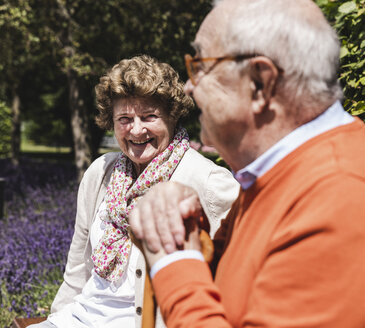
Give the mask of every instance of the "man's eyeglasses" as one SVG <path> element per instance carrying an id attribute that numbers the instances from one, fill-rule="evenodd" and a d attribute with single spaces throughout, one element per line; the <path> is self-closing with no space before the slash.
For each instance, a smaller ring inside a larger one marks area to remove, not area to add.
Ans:
<path id="1" fill-rule="evenodd" d="M 257 54 L 244 54 L 232 56 L 226 55 L 228 56 L 216 57 L 208 57 L 202 58 L 196 57 L 194 58 L 187 54 L 185 56 L 185 65 L 187 70 L 188 76 L 194 86 L 198 85 L 197 84 L 197 76 L 201 71 L 206 75 L 214 69 L 216 65 L 223 61 L 229 60 L 234 61 L 240 61 L 251 58 L 261 56 Z M 208 69 L 204 69 L 203 62 L 214 62 Z M 280 74 L 284 71 L 274 63 Z"/>

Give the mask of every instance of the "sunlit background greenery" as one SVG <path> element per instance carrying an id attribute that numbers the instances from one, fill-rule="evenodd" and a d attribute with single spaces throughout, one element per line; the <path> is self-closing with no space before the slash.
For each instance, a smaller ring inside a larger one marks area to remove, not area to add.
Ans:
<path id="1" fill-rule="evenodd" d="M 111 66 L 122 59 L 145 53 L 169 63 L 179 72 L 182 79 L 186 79 L 183 58 L 185 53 L 192 52 L 190 44 L 203 18 L 211 8 L 209 0 L 106 0 L 102 1 L 88 0 L 3 0 L 0 4 L 0 159 L 0 177 L 6 173 L 20 181 L 24 181 L 36 174 L 23 171 L 32 164 L 33 172 L 40 168 L 37 161 L 46 159 L 59 163 L 73 163 L 73 158 L 79 153 L 85 157 L 85 164 L 90 163 L 98 154 L 111 150 L 99 147 L 104 133 L 97 128 L 93 119 L 96 112 L 94 96 L 94 87 L 101 75 Z M 344 107 L 351 113 L 365 120 L 365 9 L 364 0 L 341 1 L 337 0 L 315 0 L 338 33 L 341 41 L 341 66 L 339 75 L 344 91 Z M 44 278 L 48 283 L 31 285 L 32 289 L 26 293 L 14 292 L 10 283 L 0 279 L 0 327 L 7 327 L 15 316 L 25 316 L 46 315 L 63 273 L 59 270 Z M 21 193 L 14 191 L 8 198 L 6 218 L 0 222 L 3 230 L 10 227 L 11 217 L 18 219 L 12 223 L 27 222 L 32 206 L 43 206 L 42 194 L 48 192 L 44 187 L 47 183 L 40 185 L 33 182 L 23 184 Z M 195 110 L 184 122 L 192 139 L 198 141 L 199 124 Z M 76 192 L 76 175 L 72 175 L 62 181 L 62 189 L 58 181 L 54 182 L 59 193 L 67 186 Z M 81 129 L 88 136 L 86 144 L 76 146 L 72 136 L 75 128 Z M 71 117 L 76 114 L 81 118 L 80 126 L 71 128 Z M 78 90 L 77 103 L 70 101 L 71 88 Z M 10 203 L 16 211 L 23 206 L 29 208 L 20 215 L 12 213 Z M 207 152 L 207 156 L 223 165 L 216 154 Z M 49 212 L 36 210 L 35 218 L 49 215 Z M 52 210 L 73 207 L 60 205 L 53 206 Z M 50 169 L 41 168 L 40 175 L 47 175 Z M 72 226 L 73 214 L 67 214 L 65 220 L 70 219 Z M 30 310 L 22 310 L 25 299 Z M 81 175 L 86 166 L 81 166 L 77 169 Z M 55 203 L 58 196 L 51 196 L 50 201 Z M 49 177 L 58 176 L 62 173 L 49 173 Z M 76 197 L 72 194 L 69 201 L 75 201 Z M 25 202 L 34 199 L 30 206 Z M 67 167 L 57 172 L 68 171 Z"/>
<path id="2" fill-rule="evenodd" d="M 94 87 L 100 76 L 111 66 L 123 58 L 127 58 L 142 53 L 146 53 L 170 64 L 179 72 L 182 79 L 186 79 L 183 58 L 185 53 L 192 52 L 190 44 L 203 18 L 211 7 L 210 0 L 163 0 L 159 1 L 145 0 L 108 0 L 102 1 L 82 0 L 6 0 L 0 6 L 0 37 L 1 41 L 0 64 L 0 156 L 12 156 L 16 160 L 20 155 L 19 151 L 24 143 L 42 145 L 64 150 L 66 146 L 73 154 L 81 150 L 75 146 L 70 120 L 72 114 L 78 111 L 83 123 L 82 131 L 89 136 L 83 147 L 89 150 L 84 152 L 90 162 L 97 154 L 103 134 L 95 125 L 93 119 L 96 112 L 94 97 Z M 337 0 L 315 0 L 339 34 L 342 43 L 340 79 L 344 89 L 344 106 L 352 114 L 364 118 L 365 106 L 365 27 L 365 15 L 364 0 L 341 1 Z M 196 110 L 184 122 L 192 139 L 198 139 L 199 124 Z M 71 82 L 76 82 L 81 107 L 77 108 L 69 100 Z"/>

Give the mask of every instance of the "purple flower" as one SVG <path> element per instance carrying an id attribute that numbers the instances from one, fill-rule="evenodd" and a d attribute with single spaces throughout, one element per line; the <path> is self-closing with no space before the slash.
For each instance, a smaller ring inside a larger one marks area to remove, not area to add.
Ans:
<path id="1" fill-rule="evenodd" d="M 42 291 L 43 286 L 50 283 L 59 285 L 66 261 L 68 251 L 73 233 L 74 221 L 76 209 L 76 198 L 77 188 L 75 168 L 67 164 L 41 163 L 29 160 L 21 162 L 18 168 L 13 167 L 9 160 L 0 160 L 0 175 L 6 179 L 5 194 L 5 218 L 0 220 L 0 286 L 5 288 L 12 305 L 7 310 L 16 312 L 18 316 L 33 316 L 37 315 L 39 301 L 48 296 L 48 291 Z M 8 306 L 4 297 L 0 297 L 0 305 L 3 309 Z"/>

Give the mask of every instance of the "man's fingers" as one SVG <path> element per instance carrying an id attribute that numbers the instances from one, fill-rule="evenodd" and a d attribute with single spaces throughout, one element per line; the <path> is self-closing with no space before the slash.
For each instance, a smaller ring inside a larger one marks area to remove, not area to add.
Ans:
<path id="1" fill-rule="evenodd" d="M 131 228 L 137 238 L 144 240 L 146 245 L 151 252 L 156 253 L 163 247 L 167 254 L 176 250 L 177 246 L 183 246 L 185 238 L 185 229 L 183 219 L 193 216 L 196 217 L 200 215 L 201 207 L 197 193 L 193 189 L 178 183 L 169 182 L 159 184 L 153 188 L 138 202 L 137 207 L 130 213 L 130 222 Z"/>
<path id="2" fill-rule="evenodd" d="M 158 252 L 161 248 L 160 239 L 156 230 L 153 215 L 153 211 L 149 202 L 145 202 L 140 204 L 141 206 L 135 208 L 130 214 L 129 220 L 130 226 L 136 238 L 145 240 L 145 242 L 149 250 L 154 253 Z"/>
<path id="3" fill-rule="evenodd" d="M 171 253 L 175 251 L 176 247 L 174 238 L 170 229 L 170 225 L 171 221 L 174 221 L 174 214 L 169 207 L 170 205 L 167 203 L 163 203 L 160 209 L 159 207 L 159 211 L 154 213 L 156 220 L 156 229 L 163 247 L 167 253 Z"/>
<path id="4" fill-rule="evenodd" d="M 143 231 L 140 218 L 140 213 L 139 208 L 135 208 L 130 214 L 129 219 L 130 226 L 134 234 L 137 239 L 143 239 L 144 235 L 143 236 Z"/>
<path id="5" fill-rule="evenodd" d="M 171 232 L 174 239 L 174 244 L 181 246 L 183 245 L 185 237 L 185 229 L 182 218 L 179 212 L 175 210 L 175 214 L 174 219 L 169 221 L 169 227 Z"/>
<path id="6" fill-rule="evenodd" d="M 156 208 L 154 213 L 155 217 L 156 229 L 160 237 L 161 243 L 167 253 L 171 253 L 176 251 L 176 245 L 182 245 L 185 232 L 184 228 L 180 214 L 178 210 L 178 199 L 171 197 L 172 193 L 169 187 L 165 189 L 160 189 L 161 193 L 159 194 L 159 198 L 165 200 L 164 202 L 160 202 L 160 206 L 157 210 Z"/>
<path id="7" fill-rule="evenodd" d="M 198 198 L 196 194 L 193 194 L 188 197 L 182 200 L 179 204 L 179 210 L 182 217 L 185 218 L 191 217 L 200 216 L 200 215 L 202 211 L 201 205 Z"/>
<path id="8" fill-rule="evenodd" d="M 142 207 L 141 205 L 139 211 L 140 215 L 140 219 L 142 223 L 143 234 L 143 238 L 149 250 L 154 253 L 158 252 L 162 247 L 159 234 L 156 228 L 156 215 L 151 202 L 144 202 Z"/>
<path id="9" fill-rule="evenodd" d="M 178 205 L 175 203 L 168 203 L 166 211 L 168 219 L 165 225 L 168 229 L 169 233 L 169 240 L 163 240 L 163 244 L 167 253 L 172 252 L 176 250 L 176 246 L 182 246 L 184 241 L 185 230 L 181 216 L 178 210 Z"/>

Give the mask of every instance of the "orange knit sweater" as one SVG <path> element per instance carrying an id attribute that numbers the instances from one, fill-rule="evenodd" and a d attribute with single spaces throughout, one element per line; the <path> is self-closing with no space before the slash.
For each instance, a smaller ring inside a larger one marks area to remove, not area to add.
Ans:
<path id="1" fill-rule="evenodd" d="M 208 264 L 196 260 L 179 260 L 160 270 L 152 280 L 158 302 L 168 327 L 296 327 L 365 328 L 365 126 L 359 119 L 352 123 L 333 129 L 308 141 L 287 156 L 263 176 L 246 192 L 242 191 L 215 238 L 218 263 L 214 282 Z"/>

